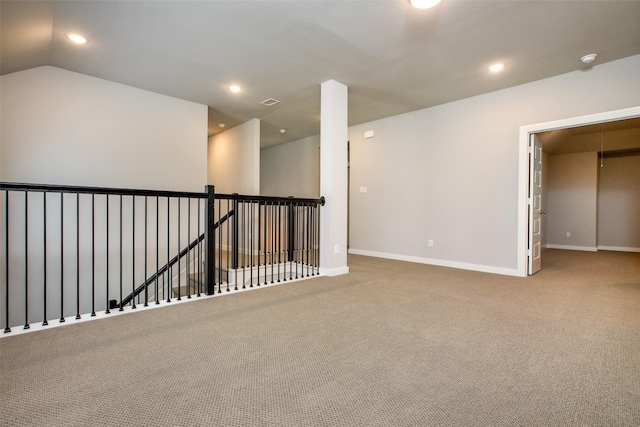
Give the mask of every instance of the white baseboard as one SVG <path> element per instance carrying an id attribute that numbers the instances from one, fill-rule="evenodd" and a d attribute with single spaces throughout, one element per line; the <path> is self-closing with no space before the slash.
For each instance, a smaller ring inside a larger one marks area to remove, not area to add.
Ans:
<path id="1" fill-rule="evenodd" d="M 350 273 L 349 272 L 349 268 L 350 267 L 347 266 L 343 267 L 335 268 L 331 269 L 323 268 L 322 267 L 319 269 L 320 275 L 329 276 L 336 276 L 346 274 Z"/>
<path id="2" fill-rule="evenodd" d="M 597 252 L 598 248 L 596 247 L 580 246 L 564 245 L 548 244 L 547 243 L 546 248 L 553 249 L 571 250 L 584 251 L 593 252 Z"/>
<path id="3" fill-rule="evenodd" d="M 599 245 L 597 248 L 599 250 L 611 251 L 628 252 L 640 253 L 640 248 L 630 247 L 607 246 L 605 246 Z"/>
<path id="4" fill-rule="evenodd" d="M 355 249 L 349 249 L 348 253 L 357 255 L 361 255 L 402 261 L 447 267 L 496 274 L 521 277 L 522 276 L 517 269 L 513 269 L 476 264 L 464 263 L 459 262 L 404 255 L 395 254 Z"/>

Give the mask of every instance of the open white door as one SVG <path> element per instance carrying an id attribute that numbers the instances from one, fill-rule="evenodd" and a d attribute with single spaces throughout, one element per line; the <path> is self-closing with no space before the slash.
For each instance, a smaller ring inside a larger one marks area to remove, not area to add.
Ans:
<path id="1" fill-rule="evenodd" d="M 545 213 L 541 206 L 542 182 L 542 143 L 535 134 L 531 134 L 529 142 L 529 187 L 528 204 L 529 212 L 528 216 L 529 220 L 528 245 L 528 274 L 531 275 L 541 270 L 541 214 Z"/>

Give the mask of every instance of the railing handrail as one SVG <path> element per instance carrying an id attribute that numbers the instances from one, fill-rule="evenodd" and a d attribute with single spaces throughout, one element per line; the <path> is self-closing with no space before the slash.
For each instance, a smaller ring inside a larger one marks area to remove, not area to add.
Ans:
<path id="1" fill-rule="evenodd" d="M 161 267 L 142 284 L 120 302 L 116 307 L 123 307 L 130 303 L 134 298 L 144 291 L 145 287 L 152 285 L 156 278 L 161 276 L 178 262 L 178 260 L 186 256 L 187 253 L 194 248 L 205 239 L 205 234 L 203 233 L 192 241 L 185 249 L 181 250 L 179 254 L 173 257 L 168 263 Z M 214 229 L 216 229 L 236 213 L 232 210 L 214 224 Z"/>
<path id="2" fill-rule="evenodd" d="M 12 182 L 0 182 L 0 190 L 70 193 L 117 195 L 165 197 L 186 197 L 207 199 L 207 192 L 193 192 L 161 190 L 138 189 L 103 187 L 79 186 L 48 184 L 20 183 Z M 231 200 L 238 200 L 254 202 L 270 202 L 297 203 L 318 204 L 323 206 L 325 203 L 325 197 L 315 198 L 303 198 L 275 196 L 242 195 L 237 193 L 229 194 L 215 193 L 216 199 Z"/>
<path id="3" fill-rule="evenodd" d="M 93 194 L 138 196 L 167 197 L 196 198 L 207 199 L 207 194 L 203 192 L 192 192 L 161 190 L 153 190 L 103 187 L 77 186 L 42 184 L 5 182 L 0 182 L 0 190 L 17 191 L 32 191 L 41 192 Z"/>
<path id="4" fill-rule="evenodd" d="M 277 196 L 266 196 L 242 195 L 237 193 L 229 194 L 215 193 L 215 198 L 225 200 L 237 200 L 245 202 L 272 202 L 293 203 L 314 204 L 318 204 L 324 207 L 325 201 L 324 196 L 316 199 L 314 198 L 299 198 L 291 196 L 287 197 Z"/>

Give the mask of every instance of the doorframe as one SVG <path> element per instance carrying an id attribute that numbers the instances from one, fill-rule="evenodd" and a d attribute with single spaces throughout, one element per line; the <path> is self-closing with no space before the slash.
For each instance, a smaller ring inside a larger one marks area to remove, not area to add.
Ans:
<path id="1" fill-rule="evenodd" d="M 530 134 L 573 127 L 595 124 L 640 117 L 640 106 L 599 113 L 559 120 L 521 126 L 519 130 L 519 143 L 518 204 L 517 269 L 517 276 L 527 277 L 528 222 L 528 201 L 529 167 L 528 148 Z"/>

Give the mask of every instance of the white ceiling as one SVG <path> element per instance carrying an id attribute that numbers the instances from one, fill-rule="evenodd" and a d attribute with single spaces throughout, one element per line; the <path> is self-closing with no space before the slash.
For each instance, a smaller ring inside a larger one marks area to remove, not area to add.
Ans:
<path id="1" fill-rule="evenodd" d="M 0 73 L 5 74 L 43 65 L 50 65 L 210 106 L 210 134 L 221 131 L 216 124 L 224 122 L 227 129 L 253 118 L 260 118 L 263 148 L 319 133 L 320 84 L 332 78 L 349 86 L 349 125 L 357 124 L 586 68 L 579 60 L 584 54 L 599 53 L 595 65 L 640 53 L 640 1 L 480 1 L 445 0 L 433 9 L 415 10 L 407 0 L 187 1 L 1 1 Z M 85 46 L 71 45 L 64 36 L 68 32 L 80 32 L 90 40 Z M 506 61 L 507 68 L 498 75 L 486 71 L 493 61 Z M 238 96 L 228 93 L 227 86 L 235 82 L 244 88 Z M 259 104 L 268 97 L 282 101 L 270 108 Z"/>

